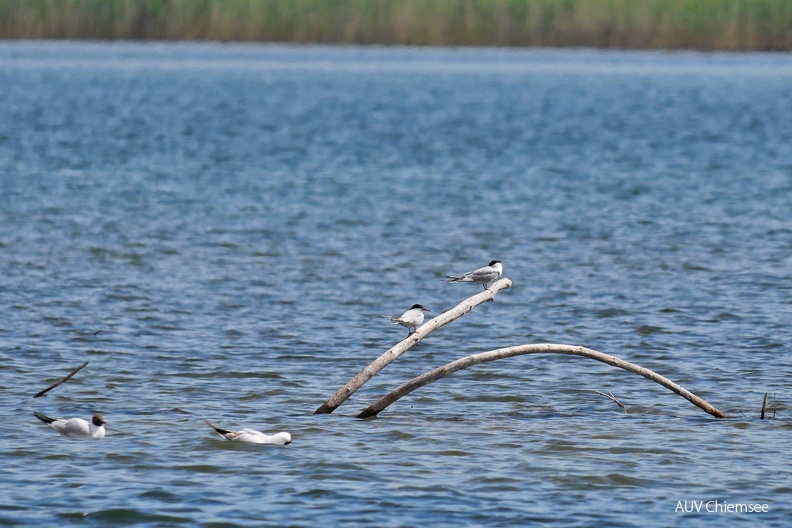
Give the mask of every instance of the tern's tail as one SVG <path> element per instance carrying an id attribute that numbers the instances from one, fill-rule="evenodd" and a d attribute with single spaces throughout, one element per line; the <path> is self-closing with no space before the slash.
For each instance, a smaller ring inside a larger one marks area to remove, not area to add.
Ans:
<path id="1" fill-rule="evenodd" d="M 446 276 L 445 280 L 444 278 L 443 280 L 447 282 L 457 282 L 464 281 L 466 277 L 460 276 Z"/>
<path id="2" fill-rule="evenodd" d="M 386 315 L 384 315 L 380 316 L 386 318 L 390 320 L 392 324 L 399 324 L 399 317 L 397 317 Z"/>
<path id="3" fill-rule="evenodd" d="M 37 412 L 32 413 L 44 423 L 49 424 L 57 420 Z"/>

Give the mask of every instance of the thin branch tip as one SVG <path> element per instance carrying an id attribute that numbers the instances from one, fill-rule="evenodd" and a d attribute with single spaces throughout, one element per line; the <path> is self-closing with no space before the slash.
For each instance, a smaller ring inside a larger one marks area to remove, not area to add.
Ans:
<path id="1" fill-rule="evenodd" d="M 626 406 L 622 403 L 613 395 L 611 391 L 610 391 L 606 394 L 602 392 L 597 390 L 593 390 L 593 392 L 595 392 L 611 400 L 624 410 L 626 414 L 627 410 Z"/>

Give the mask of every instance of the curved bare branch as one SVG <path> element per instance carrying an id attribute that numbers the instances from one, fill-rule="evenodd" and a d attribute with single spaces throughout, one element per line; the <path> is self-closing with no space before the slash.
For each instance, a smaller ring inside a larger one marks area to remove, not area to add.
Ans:
<path id="1" fill-rule="evenodd" d="M 572 355 L 590 358 L 640 375 L 661 385 L 686 399 L 706 412 L 718 418 L 728 418 L 728 416 L 704 400 L 664 377 L 648 369 L 613 356 L 579 346 L 556 344 L 531 344 L 498 349 L 469 356 L 457 360 L 432 370 L 403 384 L 387 394 L 359 414 L 357 418 L 367 418 L 375 416 L 397 400 L 419 388 L 459 370 L 482 363 L 521 355 L 549 353 Z"/>
<path id="2" fill-rule="evenodd" d="M 361 371 L 313 413 L 316 414 L 330 414 L 352 395 L 357 390 L 385 367 L 432 332 L 462 316 L 483 302 L 492 301 L 500 290 L 511 288 L 512 282 L 507 278 L 502 278 L 494 283 L 487 289 L 467 299 L 455 307 L 428 321 L 405 339 L 387 351 Z"/>

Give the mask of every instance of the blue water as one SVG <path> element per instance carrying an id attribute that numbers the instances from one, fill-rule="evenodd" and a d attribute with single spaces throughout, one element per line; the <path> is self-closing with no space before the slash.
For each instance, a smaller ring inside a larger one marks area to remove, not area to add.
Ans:
<path id="1" fill-rule="evenodd" d="M 594 51 L 293 47 L 258 45 L 8 42 L 0 44 L 0 457 L 0 524 L 112 526 L 593 526 L 787 526 L 792 516 L 790 389 L 792 316 L 792 55 Z M 441 282 L 441 277 L 501 259 L 515 286 L 428 337 L 383 371 L 330 416 L 311 413 L 362 368 L 407 335 L 381 317 L 421 303 L 437 315 L 479 291 L 479 286 Z M 588 346 L 656 370 L 734 417 L 720 421 L 643 377 L 581 358 L 549 355 L 512 358 L 461 371 L 401 399 L 371 421 L 354 416 L 401 382 L 460 357 L 506 346 L 545 342 Z M 34 409 L 60 418 L 105 413 L 109 435 L 96 443 L 64 440 L 33 418 Z M 236 445 L 222 440 L 202 423 L 206 418 L 224 427 L 290 431 L 295 441 L 286 447 Z M 711 501 L 768 504 L 767 513 L 680 513 L 678 503 Z M 42 399 L 31 396 L 86 360 L 90 365 Z M 593 390 L 611 391 L 628 408 L 626 413 Z M 764 392 L 769 392 L 768 420 L 758 419 Z"/>

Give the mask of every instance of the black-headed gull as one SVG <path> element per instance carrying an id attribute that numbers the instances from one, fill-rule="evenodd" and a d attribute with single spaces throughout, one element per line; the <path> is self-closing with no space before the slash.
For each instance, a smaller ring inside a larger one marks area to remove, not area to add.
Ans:
<path id="1" fill-rule="evenodd" d="M 101 414 L 95 414 L 90 422 L 80 418 L 62 419 L 55 419 L 37 412 L 32 413 L 39 419 L 62 435 L 69 438 L 84 439 L 101 439 L 105 437 L 105 426 L 106 422 Z"/>
<path id="2" fill-rule="evenodd" d="M 424 312 L 429 312 L 430 310 L 419 304 L 414 304 L 411 308 L 398 317 L 385 315 L 381 316 L 390 320 L 394 324 L 398 324 L 408 328 L 408 336 L 415 332 L 418 325 L 422 324 L 424 320 Z"/>
<path id="3" fill-rule="evenodd" d="M 497 260 L 493 260 L 486 266 L 464 274 L 459 276 L 447 276 L 444 280 L 448 282 L 470 282 L 484 285 L 483 286 L 484 290 L 486 290 L 489 284 L 502 275 L 503 271 L 503 267 L 501 261 Z"/>
<path id="4" fill-rule="evenodd" d="M 236 441 L 245 443 L 260 444 L 285 445 L 290 444 L 292 440 L 290 433 L 286 432 L 279 432 L 273 435 L 268 435 L 256 430 L 246 428 L 239 431 L 233 431 L 222 429 L 205 420 L 205 423 L 226 439 L 232 441 Z"/>

